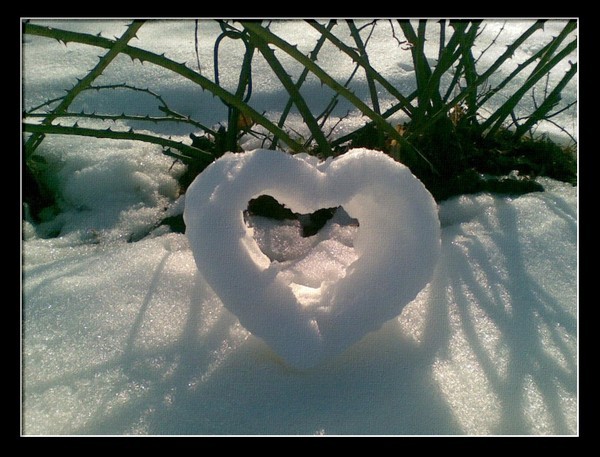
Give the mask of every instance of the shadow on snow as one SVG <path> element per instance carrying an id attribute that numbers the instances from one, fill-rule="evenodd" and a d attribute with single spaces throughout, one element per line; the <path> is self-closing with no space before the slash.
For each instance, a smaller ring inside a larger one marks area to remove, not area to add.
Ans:
<path id="1" fill-rule="evenodd" d="M 25 392 L 40 394 L 47 390 L 121 369 L 127 380 L 113 388 L 114 394 L 132 384 L 145 386 L 143 392 L 116 408 L 100 403 L 91 419 L 71 433 L 76 434 L 125 434 L 129 433 L 168 434 L 452 434 L 471 433 L 463 425 L 459 409 L 441 380 L 435 377 L 434 368 L 437 362 L 451 359 L 456 334 L 464 335 L 459 351 L 471 353 L 497 402 L 499 420 L 486 429 L 491 434 L 534 434 L 527 418 L 525 391 L 527 381 L 532 379 L 541 395 L 550 421 L 550 434 L 574 434 L 573 420 L 561 405 L 561 390 L 573 395 L 577 389 L 576 353 L 564 340 L 564 333 L 576 339 L 577 320 L 530 276 L 520 244 L 513 239 L 517 233 L 517 210 L 498 199 L 485 223 L 492 246 L 457 224 L 443 229 L 443 251 L 426 300 L 419 303 L 427 312 L 419 342 L 405 335 L 395 319 L 335 359 L 311 370 L 295 371 L 287 368 L 265 344 L 245 332 L 233 316 L 223 309 L 198 275 L 184 327 L 176 341 L 151 350 L 136 347 L 136 338 L 152 304 L 154 292 L 162 280 L 169 253 L 155 267 L 152 280 L 119 357 L 46 382 L 26 386 Z M 576 236 L 576 215 L 561 199 L 549 196 L 548 204 Z M 498 330 L 502 354 L 490 352 L 485 329 L 490 326 Z M 566 364 L 549 354 L 539 325 L 549 329 L 550 340 Z M 207 327 L 206 311 L 210 308 L 217 313 Z M 501 253 L 499 259 L 490 254 L 490 250 Z M 481 315 L 487 323 L 482 328 Z"/>

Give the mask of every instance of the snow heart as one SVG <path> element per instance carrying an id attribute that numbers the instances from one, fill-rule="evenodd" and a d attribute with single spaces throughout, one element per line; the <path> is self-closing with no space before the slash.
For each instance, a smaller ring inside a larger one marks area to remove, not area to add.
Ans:
<path id="1" fill-rule="evenodd" d="M 317 364 L 325 358 L 339 353 L 392 318 L 396 317 L 430 280 L 440 251 L 440 226 L 435 201 L 420 181 L 404 166 L 378 151 L 354 149 L 339 157 L 322 162 L 305 154 L 290 155 L 282 152 L 261 150 L 235 154 L 227 153 L 204 170 L 187 190 L 184 215 L 186 230 L 198 269 L 228 309 L 238 317 L 241 324 L 256 336 L 261 338 L 292 366 L 306 368 Z M 295 283 L 285 271 L 285 263 L 272 262 L 260 249 L 244 219 L 243 213 L 251 199 L 263 194 L 270 195 L 297 213 L 311 213 L 321 208 L 342 206 L 359 224 L 354 240 L 355 259 L 337 281 L 325 280 L 317 288 Z"/>

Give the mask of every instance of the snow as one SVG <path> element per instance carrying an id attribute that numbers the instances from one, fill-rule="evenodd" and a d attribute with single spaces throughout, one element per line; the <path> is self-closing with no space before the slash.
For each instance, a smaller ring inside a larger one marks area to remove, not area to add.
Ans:
<path id="1" fill-rule="evenodd" d="M 24 244 L 24 425 L 26 434 L 313 434 L 321 430 L 326 434 L 571 434 L 577 431 L 577 320 L 576 189 L 554 182 L 555 189 L 511 199 L 481 195 L 460 197 L 439 205 L 442 228 L 441 256 L 431 283 L 395 318 L 342 354 L 313 369 L 297 371 L 287 366 L 268 346 L 250 334 L 223 305 L 198 272 L 186 235 L 172 233 L 131 243 L 61 245 L 61 239 L 33 239 Z"/>
<path id="2" fill-rule="evenodd" d="M 578 433 L 578 188 L 540 177 L 545 191 L 513 198 L 482 194 L 461 196 L 439 204 L 440 256 L 427 286 L 395 316 L 337 355 L 331 355 L 312 368 L 297 370 L 284 361 L 272 347 L 246 329 L 199 271 L 187 236 L 158 226 L 161 217 L 183 213 L 186 197 L 178 194 L 176 180 L 184 168 L 160 153 L 160 148 L 135 142 L 48 136 L 37 151 L 48 161 L 48 182 L 61 196 L 57 210 L 46 212 L 43 224 L 23 223 L 22 424 L 25 435 L 181 435 L 454 435 L 537 434 L 570 435 Z M 265 256 L 282 255 L 289 275 L 314 287 L 318 277 L 308 266 L 326 265 L 333 280 L 357 257 L 357 232 L 365 227 L 361 215 L 358 227 L 338 213 L 318 234 L 296 244 L 298 228 L 294 223 L 280 224 L 255 218 L 249 223 Z M 27 36 L 23 45 L 24 107 L 59 95 L 97 61 L 98 49 Z M 215 98 L 157 69 L 124 59 L 111 65 L 98 83 L 136 81 L 162 94 L 175 109 L 213 123 L 224 120 L 227 109 Z M 193 61 L 193 22 L 167 21 L 144 25 L 134 45 L 159 50 L 179 61 Z M 401 58 L 393 41 L 373 41 L 372 63 L 390 71 L 398 87 L 409 93 L 413 71 L 400 69 Z M 254 108 L 280 110 L 288 99 L 266 74 L 255 88 Z M 65 21 L 52 25 L 111 36 L 123 33 L 125 21 Z M 119 91 L 102 108 L 156 110 L 156 101 L 142 95 L 133 100 Z M 303 50 L 310 51 L 315 37 L 292 20 L 286 33 Z M 352 64 L 335 62 L 336 51 L 325 47 L 321 64 L 342 76 Z M 200 40 L 203 73 L 212 75 L 211 39 Z M 306 81 L 306 95 L 317 108 L 325 96 L 317 81 Z M 333 133 L 341 136 L 359 125 L 361 118 L 353 113 Z M 239 66 L 239 53 L 222 49 L 223 66 Z M 494 37 L 500 25 L 493 20 L 482 35 L 482 47 Z M 105 94 L 90 94 L 80 102 L 97 107 Z M 529 22 L 508 23 L 509 41 Z M 561 21 L 550 21 L 544 33 L 557 35 Z M 304 212 L 300 199 L 289 195 L 293 210 Z M 572 114 L 554 119 L 569 128 Z M 260 147 L 253 138 L 246 139 L 248 150 Z M 297 114 L 290 124 L 303 133 Z M 576 87 L 570 86 L 565 97 L 576 98 Z M 349 204 L 341 205 L 352 217 L 357 216 Z M 184 139 L 189 132 L 183 126 L 177 132 Z M 336 115 L 345 115 L 346 109 L 342 102 Z M 437 43 L 429 43 L 434 58 Z M 150 127 L 160 133 L 163 125 Z"/>
<path id="3" fill-rule="evenodd" d="M 336 355 L 399 313 L 429 281 L 438 258 L 440 239 L 436 205 L 432 196 L 408 168 L 381 152 L 364 149 L 354 149 L 337 158 L 317 163 L 314 157 L 304 154 L 293 156 L 283 152 L 259 149 L 241 154 L 227 153 L 201 173 L 187 190 L 184 215 L 186 230 L 199 270 L 224 303 L 254 335 L 262 338 L 293 366 L 305 369 L 319 363 L 325 356 Z M 243 213 L 250 200 L 264 194 L 270 195 L 297 213 L 310 213 L 322 208 L 341 206 L 360 223 L 351 246 L 346 246 L 334 236 L 321 242 L 290 266 L 286 261 L 297 255 L 295 251 L 288 256 L 283 252 L 283 262 L 271 262 L 252 237 L 253 230 L 244 224 Z"/>

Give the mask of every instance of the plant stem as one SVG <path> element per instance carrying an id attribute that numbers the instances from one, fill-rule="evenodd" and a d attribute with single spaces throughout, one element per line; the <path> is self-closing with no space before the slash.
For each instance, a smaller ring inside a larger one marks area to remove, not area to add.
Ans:
<path id="1" fill-rule="evenodd" d="M 560 100 L 560 95 L 562 91 L 567 84 L 574 76 L 577 72 L 577 64 L 572 64 L 570 68 L 563 77 L 559 83 L 550 93 L 541 105 L 537 108 L 533 114 L 528 117 L 527 121 L 518 127 L 514 136 L 515 140 L 519 139 L 535 124 L 544 118 Z"/>
<path id="2" fill-rule="evenodd" d="M 62 100 L 58 106 L 48 116 L 42 123 L 45 125 L 51 124 L 56 116 L 66 111 L 73 101 L 85 88 L 89 87 L 94 80 L 101 75 L 106 68 L 123 49 L 131 39 L 135 37 L 137 32 L 144 23 L 144 21 L 134 20 L 122 36 L 114 42 L 107 53 L 102 57 L 94 68 L 82 79 L 78 81 Z M 44 134 L 33 134 L 27 141 L 24 146 L 25 158 L 31 155 L 43 140 Z"/>
<path id="3" fill-rule="evenodd" d="M 421 124 L 430 106 L 430 101 L 429 92 L 427 88 L 431 74 L 431 69 L 428 64 L 424 53 L 424 49 L 426 26 L 426 20 L 419 20 L 417 32 L 416 33 L 409 20 L 397 20 L 406 38 L 411 45 L 410 49 L 413 61 L 417 88 L 417 109 L 415 110 L 411 119 L 417 125 Z"/>
<path id="4" fill-rule="evenodd" d="M 408 141 L 380 115 L 376 113 L 367 105 L 351 92 L 335 80 L 315 63 L 302 53 L 298 49 L 259 25 L 253 22 L 248 22 L 244 21 L 242 25 L 262 38 L 267 42 L 274 44 L 303 65 L 316 75 L 322 82 L 341 94 L 345 98 L 349 101 L 365 115 L 370 118 L 385 132 L 392 138 L 395 139 L 402 145 L 417 153 L 430 167 L 433 171 L 435 169 L 429 160 Z"/>
<path id="5" fill-rule="evenodd" d="M 302 151 L 302 145 L 292 139 L 289 135 L 251 107 L 207 78 L 189 68 L 183 63 L 178 63 L 162 55 L 157 54 L 131 46 L 125 45 L 121 52 L 141 62 L 146 61 L 169 70 L 197 84 L 238 109 L 246 116 L 264 127 L 274 135 L 280 137 L 293 151 Z M 111 49 L 115 41 L 105 38 L 88 34 L 57 29 L 26 23 L 23 28 L 25 33 L 57 39 L 66 42 L 76 42 Z"/>
<path id="6" fill-rule="evenodd" d="M 77 135 L 98 138 L 140 141 L 157 144 L 164 147 L 177 149 L 188 156 L 188 158 L 195 158 L 207 163 L 211 162 L 214 158 L 212 154 L 208 152 L 186 145 L 183 143 L 152 135 L 137 133 L 131 131 L 115 131 L 111 129 L 95 129 L 76 126 L 71 126 L 23 123 L 23 131 L 37 134 Z"/>
<path id="7" fill-rule="evenodd" d="M 498 130 L 506 118 L 528 91 L 555 66 L 565 58 L 570 53 L 576 49 L 576 40 L 572 40 L 564 49 L 551 59 L 542 67 L 537 69 L 515 93 L 499 108 L 481 125 L 482 129 L 490 129 L 486 136 L 494 135 Z"/>
<path id="8" fill-rule="evenodd" d="M 293 99 L 291 95 L 280 117 L 278 124 L 279 127 L 283 127 L 291 109 L 293 105 Z M 324 43 L 326 39 L 324 35 L 321 35 L 314 48 L 310 55 L 311 60 L 317 60 L 317 56 Z M 309 73 L 309 69 L 304 68 L 296 83 L 296 86 L 299 91 Z M 329 32 L 337 22 L 334 20 L 330 20 L 326 28 Z M 272 141 L 270 149 L 275 149 L 277 145 L 278 139 L 276 136 Z"/>
<path id="9" fill-rule="evenodd" d="M 406 114 L 410 116 L 414 109 L 409 100 L 384 78 L 366 61 L 355 51 L 340 40 L 328 30 L 320 24 L 315 21 L 311 20 L 306 22 L 317 30 L 339 49 L 350 57 L 355 62 L 365 69 L 365 71 L 371 74 L 372 78 L 378 82 L 392 95 L 398 99 L 400 103 L 400 107 Z"/>
<path id="10" fill-rule="evenodd" d="M 474 21 L 469 30 L 460 40 L 460 47 L 464 69 L 465 80 L 467 88 L 472 87 L 477 81 L 477 74 L 475 66 L 475 61 L 472 52 L 473 45 L 477 35 L 477 31 L 481 21 Z M 476 121 L 477 106 L 477 88 L 469 91 L 468 95 L 466 96 L 467 110 L 466 116 L 469 123 Z"/>
<path id="11" fill-rule="evenodd" d="M 363 42 L 359 32 L 354 23 L 353 20 L 346 20 L 351 34 L 359 51 L 359 55 L 364 59 L 365 63 L 370 64 L 365 46 Z M 365 71 L 365 74 L 373 108 L 376 113 L 380 115 L 381 113 L 377 92 L 374 79 L 371 72 Z"/>
<path id="12" fill-rule="evenodd" d="M 462 101 L 480 86 L 486 82 L 490 76 L 494 74 L 505 61 L 511 58 L 520 45 L 538 30 L 543 28 L 545 20 L 538 20 L 527 29 L 523 34 L 507 47 L 506 51 L 484 72 L 474 81 L 472 85 L 466 88 L 457 95 L 440 107 L 439 109 L 432 113 L 428 122 L 430 123 L 434 122 L 440 118 L 447 115 L 449 109 L 455 106 Z M 480 108 L 483 102 L 480 100 L 476 107 Z M 417 134 L 420 130 L 412 132 Z M 510 110 L 506 114 L 508 117 Z"/>
<path id="13" fill-rule="evenodd" d="M 260 51 L 294 102 L 316 141 L 322 154 L 329 157 L 332 153 L 329 143 L 325 137 L 318 124 L 296 86 L 289 75 L 285 70 L 266 41 L 259 35 L 250 30 L 250 36 L 253 43 Z"/>

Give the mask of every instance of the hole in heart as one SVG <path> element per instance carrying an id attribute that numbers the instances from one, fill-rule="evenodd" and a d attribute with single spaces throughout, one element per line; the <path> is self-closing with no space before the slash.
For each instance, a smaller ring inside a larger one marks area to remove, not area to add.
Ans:
<path id="1" fill-rule="evenodd" d="M 344 277 L 348 267 L 359 257 L 354 248 L 354 240 L 359 227 L 359 221 L 351 217 L 342 206 L 321 209 L 309 214 L 296 213 L 269 195 L 262 195 L 249 201 L 248 206 L 243 215 L 246 226 L 252 230 L 252 235 L 260 249 L 271 261 L 271 266 L 275 266 L 284 281 L 288 283 L 301 303 L 307 305 L 319 301 L 324 288 Z"/>
<path id="2" fill-rule="evenodd" d="M 298 221 L 300 225 L 302 237 L 308 237 L 313 236 L 324 226 L 327 221 L 331 219 L 340 207 L 323 208 L 309 214 L 294 213 L 284 205 L 277 201 L 274 197 L 267 195 L 262 195 L 249 201 L 247 210 L 243 214 L 247 222 L 249 217 L 257 216 L 280 221 Z"/>

